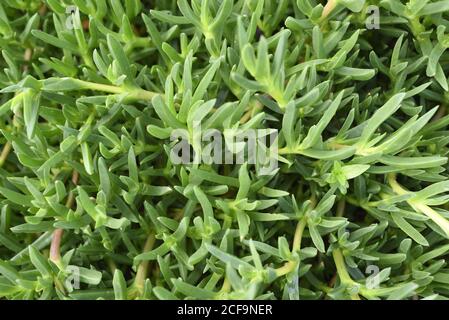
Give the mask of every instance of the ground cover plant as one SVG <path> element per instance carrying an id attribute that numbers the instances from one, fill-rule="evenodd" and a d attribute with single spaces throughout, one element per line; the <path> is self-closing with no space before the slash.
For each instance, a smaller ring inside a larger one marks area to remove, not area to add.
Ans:
<path id="1" fill-rule="evenodd" d="M 449 298 L 449 218 L 448 143 L 449 1 L 413 0 L 328 0 L 153 0 L 4 0 L 0 2 L 0 90 L 0 297 L 6 299 L 443 299 Z M 270 129 L 278 133 L 275 144 L 266 146 L 266 151 L 276 151 L 277 168 L 266 174 L 258 174 L 259 162 L 201 163 L 174 162 L 170 155 L 177 142 L 170 138 L 175 130 L 185 130 L 192 154 L 198 151 L 197 124 L 220 131 Z"/>

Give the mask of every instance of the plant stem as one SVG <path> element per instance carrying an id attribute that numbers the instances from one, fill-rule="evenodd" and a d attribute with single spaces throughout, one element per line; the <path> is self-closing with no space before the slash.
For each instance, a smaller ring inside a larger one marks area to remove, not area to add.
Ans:
<path id="1" fill-rule="evenodd" d="M 423 203 L 417 201 L 412 198 L 406 200 L 409 205 L 416 211 L 422 213 L 428 217 L 440 227 L 445 233 L 449 239 L 449 221 L 447 220 L 437 212 L 427 205 Z M 388 181 L 392 189 L 396 194 L 401 195 L 406 194 L 411 192 L 401 186 L 396 180 L 395 174 L 388 174 Z"/>
<path id="2" fill-rule="evenodd" d="M 287 274 L 294 270 L 297 264 L 297 262 L 295 261 L 287 261 L 283 266 L 276 269 L 275 270 L 276 276 L 279 277 Z"/>
<path id="3" fill-rule="evenodd" d="M 29 62 L 31 61 L 33 53 L 33 49 L 29 48 L 27 48 L 24 53 L 24 61 L 27 63 L 23 64 L 23 71 L 27 72 L 28 70 Z"/>
<path id="4" fill-rule="evenodd" d="M 337 270 L 337 272 L 342 283 L 348 284 L 352 284 L 354 282 L 351 278 L 346 268 L 343 255 L 340 249 L 336 248 L 332 253 L 333 257 Z"/>
<path id="5" fill-rule="evenodd" d="M 444 116 L 446 111 L 446 107 L 444 105 L 439 107 L 437 112 L 433 117 L 430 122 L 434 122 L 438 120 Z"/>
<path id="6" fill-rule="evenodd" d="M 102 84 L 98 83 L 75 79 L 79 84 L 83 86 L 84 89 L 88 89 L 98 91 L 102 91 L 110 93 L 120 94 L 125 92 L 124 88 L 111 85 Z"/>
<path id="7" fill-rule="evenodd" d="M 292 249 L 292 253 L 297 251 L 300 249 L 302 238 L 303 232 L 307 223 L 307 219 L 303 217 L 298 223 L 295 231 Z M 277 276 L 282 276 L 289 273 L 295 269 L 297 265 L 298 261 L 294 260 L 286 262 L 282 267 L 276 269 L 275 271 Z"/>
<path id="8" fill-rule="evenodd" d="M 109 268 L 111 272 L 111 274 L 115 274 L 114 273 L 117 268 L 116 265 L 112 259 L 111 258 L 107 258 L 106 260 Z"/>
<path id="9" fill-rule="evenodd" d="M 61 291 L 62 293 L 62 294 L 66 295 L 66 290 L 62 282 L 61 282 L 56 276 L 54 280 L 55 286 L 55 287 Z"/>
<path id="10" fill-rule="evenodd" d="M 61 269 L 62 269 L 60 250 L 60 247 L 64 229 L 58 228 L 53 231 L 50 247 L 49 259 L 54 263 Z M 54 277 L 54 282 L 56 287 L 65 295 L 66 293 L 65 287 L 57 277 Z M 74 196 L 72 190 L 69 194 L 66 204 L 66 208 L 72 208 L 74 201 Z M 79 175 L 77 171 L 73 171 L 72 176 L 72 182 L 75 186 L 78 183 Z"/>
<path id="11" fill-rule="evenodd" d="M 307 220 L 304 216 L 298 223 L 295 232 L 292 250 L 292 252 L 298 251 L 300 249 L 303 232 L 307 224 Z"/>
<path id="12" fill-rule="evenodd" d="M 144 285 L 147 275 L 149 263 L 149 261 L 142 261 L 139 265 L 136 274 L 135 278 L 134 285 L 138 292 L 141 294 L 143 293 Z M 153 233 L 151 233 L 147 238 L 143 249 L 143 253 L 150 251 L 153 247 L 155 242 L 155 237 Z"/>
<path id="13" fill-rule="evenodd" d="M 252 118 L 254 114 L 263 109 L 263 107 L 261 103 L 255 99 L 254 100 L 254 105 L 250 103 L 250 109 L 244 114 L 240 120 L 240 123 L 243 124 L 245 123 Z"/>
<path id="14" fill-rule="evenodd" d="M 332 253 L 333 257 L 337 270 L 338 275 L 342 284 L 352 286 L 358 284 L 353 280 L 352 280 L 346 268 L 343 255 L 340 249 L 336 248 Z M 350 296 L 352 300 L 360 300 L 359 294 L 355 293 L 356 294 L 351 294 Z"/>
<path id="15" fill-rule="evenodd" d="M 129 90 L 125 87 L 109 85 L 92 82 L 76 79 L 75 79 L 84 89 L 107 92 L 108 93 L 118 94 L 127 93 L 129 97 L 138 100 L 151 100 L 157 93 L 139 88 L 133 88 Z"/>
<path id="16" fill-rule="evenodd" d="M 59 228 L 53 231 L 51 244 L 50 247 L 50 252 L 49 257 L 51 261 L 58 265 L 59 264 L 61 260 L 60 249 L 61 240 L 63 235 L 63 229 Z"/>
<path id="17" fill-rule="evenodd" d="M 231 287 L 231 285 L 228 279 L 226 278 L 228 277 L 225 277 L 223 283 L 222 287 L 220 291 L 221 292 L 226 293 L 230 291 Z"/>
<path id="18" fill-rule="evenodd" d="M 50 253 L 49 257 L 52 262 L 59 266 L 61 262 L 60 247 L 63 234 L 63 229 L 58 228 L 53 231 L 51 243 L 50 248 Z M 74 201 L 74 196 L 73 191 L 71 191 L 68 196 L 68 198 L 66 202 L 66 207 L 70 209 L 73 205 Z M 73 171 L 72 176 L 72 183 L 76 186 L 78 183 L 79 178 L 79 174 L 77 171 Z"/>
<path id="19" fill-rule="evenodd" d="M 346 203 L 345 199 L 341 199 L 338 203 L 337 205 L 337 209 L 336 216 L 338 217 L 342 217 L 344 214 L 345 209 L 346 205 Z"/>
<path id="20" fill-rule="evenodd" d="M 10 142 L 8 140 L 4 145 L 2 151 L 0 155 L 0 167 L 2 167 L 6 160 L 11 150 L 12 146 Z"/>
<path id="21" fill-rule="evenodd" d="M 337 4 L 337 0 L 329 0 L 326 4 L 324 8 L 323 9 L 321 19 L 325 19 L 335 8 Z"/>

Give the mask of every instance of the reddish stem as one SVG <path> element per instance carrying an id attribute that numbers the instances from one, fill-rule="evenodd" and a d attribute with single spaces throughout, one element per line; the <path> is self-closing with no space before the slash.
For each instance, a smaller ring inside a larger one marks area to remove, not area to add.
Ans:
<path id="1" fill-rule="evenodd" d="M 53 231 L 52 239 L 50 249 L 50 260 L 55 263 L 59 263 L 61 259 L 60 252 L 60 247 L 63 234 L 63 229 L 58 228 Z M 67 200 L 66 205 L 67 208 L 71 208 L 73 205 L 74 201 L 74 197 L 73 192 L 70 192 Z M 73 171 L 71 182 L 76 186 L 78 183 L 79 178 L 79 174 L 77 171 Z"/>
<path id="2" fill-rule="evenodd" d="M 50 260 L 56 263 L 60 261 L 61 260 L 60 251 L 60 246 L 63 233 L 63 229 L 58 229 L 54 230 L 52 237 L 51 245 L 50 250 Z"/>

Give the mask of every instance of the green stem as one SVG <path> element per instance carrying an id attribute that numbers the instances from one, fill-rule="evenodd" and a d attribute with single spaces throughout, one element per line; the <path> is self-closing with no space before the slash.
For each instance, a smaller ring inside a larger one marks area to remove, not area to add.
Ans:
<path id="1" fill-rule="evenodd" d="M 344 214 L 345 209 L 346 205 L 345 206 L 346 202 L 345 199 L 341 199 L 338 203 L 337 205 L 337 209 L 336 216 L 338 217 L 342 217 Z"/>
<path id="2" fill-rule="evenodd" d="M 244 114 L 240 120 L 240 123 L 243 124 L 245 123 L 253 117 L 258 112 L 263 109 L 263 106 L 258 100 L 254 99 L 254 100 L 250 102 L 250 107 L 248 111 Z"/>
<path id="3" fill-rule="evenodd" d="M 115 263 L 111 258 L 107 258 L 107 260 L 106 258 L 107 264 L 110 270 L 111 274 L 115 274 L 114 273 L 117 268 L 116 264 Z"/>
<path id="4" fill-rule="evenodd" d="M 292 248 L 292 252 L 298 251 L 300 249 L 302 238 L 303 232 L 307 224 L 307 220 L 305 217 L 301 219 L 297 225 L 295 232 L 293 244 Z"/>
<path id="5" fill-rule="evenodd" d="M 425 215 L 438 225 L 445 233 L 449 239 L 449 221 L 447 220 L 437 212 L 427 205 L 417 201 L 412 198 L 405 201 L 416 211 L 422 213 Z M 388 174 L 388 181 L 392 189 L 396 194 L 401 195 L 407 194 L 411 192 L 401 186 L 396 180 L 395 174 Z"/>
<path id="6" fill-rule="evenodd" d="M 11 150 L 12 146 L 10 142 L 8 140 L 3 147 L 2 151 L 0 155 L 0 167 L 2 167 L 6 160 Z"/>
<path id="7" fill-rule="evenodd" d="M 61 281 L 57 278 L 55 277 L 54 281 L 55 283 L 55 287 L 61 291 L 63 295 L 66 295 L 66 291 L 65 287 Z"/>
<path id="8" fill-rule="evenodd" d="M 444 105 L 440 105 L 438 109 L 436 114 L 433 117 L 430 122 L 434 122 L 440 119 L 444 116 L 446 111 L 446 106 Z"/>
<path id="9" fill-rule="evenodd" d="M 299 251 L 301 244 L 303 232 L 307 224 L 307 220 L 306 218 L 302 218 L 298 223 L 295 231 L 292 249 L 292 253 Z M 298 261 L 294 260 L 292 260 L 287 262 L 281 267 L 275 270 L 276 274 L 278 277 L 282 276 L 291 272 L 296 268 Z"/>
<path id="10" fill-rule="evenodd" d="M 226 293 L 230 292 L 231 288 L 231 285 L 227 277 L 225 277 L 223 283 L 222 287 L 220 291 L 220 292 L 225 293 Z"/>
<path id="11" fill-rule="evenodd" d="M 140 295 L 143 293 L 144 285 L 145 281 L 147 277 L 149 262 L 150 261 L 143 261 L 139 264 L 135 278 L 134 285 Z M 142 252 L 146 252 L 151 251 L 153 247 L 155 242 L 155 238 L 154 234 L 151 233 L 147 238 Z"/>
<path id="12" fill-rule="evenodd" d="M 157 93 L 145 90 L 140 88 L 136 88 L 128 89 L 124 87 L 102 84 L 76 79 L 77 82 L 85 89 L 97 91 L 101 91 L 110 93 L 117 94 L 127 93 L 129 97 L 138 100 L 151 100 Z"/>
<path id="13" fill-rule="evenodd" d="M 100 84 L 98 83 L 85 81 L 83 80 L 76 79 L 77 82 L 82 85 L 84 89 L 88 89 L 98 91 L 102 91 L 110 93 L 120 94 L 125 92 L 124 88 L 111 85 Z"/>
<path id="14" fill-rule="evenodd" d="M 342 284 L 348 285 L 350 286 L 357 285 L 357 283 L 353 280 L 351 278 L 346 268 L 343 255 L 340 249 L 338 248 L 332 252 L 333 257 L 337 270 L 338 275 Z M 358 294 L 351 294 L 350 296 L 352 300 L 360 300 L 360 298 Z"/>

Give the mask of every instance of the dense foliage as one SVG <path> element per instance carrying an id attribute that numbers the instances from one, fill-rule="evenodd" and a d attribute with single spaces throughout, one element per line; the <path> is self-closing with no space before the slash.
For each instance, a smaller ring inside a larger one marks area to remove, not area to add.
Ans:
<path id="1" fill-rule="evenodd" d="M 0 297 L 11 299 L 442 299 L 449 297 L 449 234 L 448 127 L 449 19 L 449 1 L 413 0 L 275 0 L 45 0 L 1 0 L 0 5 L 0 44 L 2 51 L 0 79 Z M 174 129 L 185 129 L 193 141 L 196 122 L 207 128 L 244 130 L 270 128 L 278 130 L 279 168 L 268 175 L 257 175 L 257 164 L 176 164 L 168 157 L 175 142 L 169 138 Z M 369 28 L 378 8 L 380 25 Z"/>

